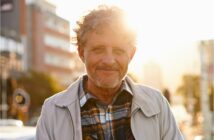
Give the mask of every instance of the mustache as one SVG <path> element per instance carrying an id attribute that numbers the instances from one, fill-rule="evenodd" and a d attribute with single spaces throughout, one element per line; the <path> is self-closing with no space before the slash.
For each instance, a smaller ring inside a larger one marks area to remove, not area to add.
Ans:
<path id="1" fill-rule="evenodd" d="M 119 66 L 115 65 L 116 66 L 108 66 L 104 65 L 106 66 L 99 66 L 95 69 L 100 70 L 114 71 L 118 71 L 119 70 Z"/>

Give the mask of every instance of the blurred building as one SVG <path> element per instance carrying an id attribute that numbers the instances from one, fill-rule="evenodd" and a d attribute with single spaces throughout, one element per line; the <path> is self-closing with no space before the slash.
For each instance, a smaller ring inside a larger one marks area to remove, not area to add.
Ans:
<path id="1" fill-rule="evenodd" d="M 143 68 L 143 83 L 150 86 L 154 87 L 160 90 L 164 89 L 163 88 L 162 73 L 161 67 L 156 63 L 154 62 L 150 62 L 146 64 L 145 64 Z"/>
<path id="2" fill-rule="evenodd" d="M 50 3 L 44 0 L 32 0 L 28 1 L 27 12 L 27 20 L 28 52 L 28 65 L 29 69 L 32 69 L 37 71 L 46 72 L 57 78 L 62 85 L 67 85 L 73 81 L 78 76 L 80 72 L 83 72 L 83 68 L 79 58 L 78 58 L 76 53 L 71 50 L 70 37 L 70 27 L 68 21 L 56 15 L 56 7 Z"/>
<path id="3" fill-rule="evenodd" d="M 1 34 L 0 39 L 1 43 L 0 50 L 0 65 L 7 73 L 9 72 L 8 68 L 15 68 L 15 71 L 19 70 L 24 71 L 33 70 L 41 72 L 46 72 L 50 74 L 57 79 L 63 85 L 67 85 L 77 78 L 80 73 L 83 73 L 84 69 L 82 64 L 76 53 L 71 50 L 70 35 L 70 30 L 69 21 L 66 20 L 60 17 L 56 14 L 56 6 L 50 3 L 45 0 L 1 0 Z"/>
<path id="4" fill-rule="evenodd" d="M 1 94 L 0 99 L 1 102 L 0 107 L 0 114 L 1 118 L 7 118 L 7 112 L 9 108 L 8 105 L 8 96 L 12 95 L 12 91 L 9 91 L 9 86 L 8 79 L 15 79 L 18 75 L 18 73 L 24 70 L 25 70 L 25 58 L 26 36 L 27 38 L 26 31 L 26 21 L 25 23 L 26 15 L 26 11 L 25 0 L 1 0 L 0 3 L 0 16 L 1 20 L 0 35 L 0 90 Z"/>
<path id="5" fill-rule="evenodd" d="M 32 70 L 39 72 L 44 72 L 49 74 L 56 78 L 61 85 L 66 86 L 76 79 L 80 73 L 83 73 L 84 69 L 83 65 L 80 60 L 76 52 L 72 51 L 71 47 L 70 38 L 70 29 L 69 22 L 56 14 L 56 6 L 44 0 L 1 0 L 0 3 L 1 4 L 0 11 L 1 24 L 0 29 L 0 94 L 0 114 L 1 118 L 7 118 L 7 112 L 9 108 L 8 104 L 13 93 L 13 89 L 17 87 L 12 85 L 16 85 L 14 81 L 19 77 L 21 72 L 26 72 Z"/>
<path id="6" fill-rule="evenodd" d="M 25 0 L 1 0 L 1 8 L 0 6 L 1 17 L 0 39 L 1 46 L 0 47 L 0 61 L 1 71 L 2 69 L 1 75 L 6 73 L 8 77 L 11 73 L 11 71 L 19 71 L 24 70 L 25 66 L 24 60 L 25 56 L 24 57 L 24 52 L 26 45 L 26 23 L 25 21 L 26 17 L 26 13 Z"/>
<path id="7" fill-rule="evenodd" d="M 212 81 L 214 81 L 214 39 L 212 40 L 204 40 L 200 42 L 200 53 L 203 53 L 201 57 L 203 57 L 204 67 L 205 65 L 205 71 L 208 75 L 207 80 Z"/>
<path id="8" fill-rule="evenodd" d="M 200 90 L 202 115 L 203 117 L 203 133 L 205 137 L 205 139 L 214 139 L 214 111 L 210 109 L 214 107 L 213 101 L 214 103 L 214 98 L 212 98 L 214 94 L 214 88 L 213 90 L 214 84 L 214 40 L 204 40 L 200 42 L 199 48 L 200 52 L 201 70 L 201 71 Z M 209 86 L 207 85 L 212 85 L 211 88 L 213 89 L 208 89 Z M 213 105 L 210 108 L 209 104 Z"/>

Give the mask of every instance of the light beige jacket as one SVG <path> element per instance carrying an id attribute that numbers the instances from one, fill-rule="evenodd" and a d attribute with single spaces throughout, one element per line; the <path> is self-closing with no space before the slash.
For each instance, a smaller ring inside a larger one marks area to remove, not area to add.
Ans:
<path id="1" fill-rule="evenodd" d="M 139 85 L 134 84 L 127 76 L 125 79 L 130 87 L 134 95 L 133 95 L 131 119 L 131 128 L 134 136 L 136 140 L 183 140 L 182 136 L 177 126 L 174 118 L 171 111 L 168 103 L 159 91 L 153 89 L 145 86 Z M 46 100 L 43 106 L 40 118 L 37 125 L 36 140 L 82 140 L 81 122 L 80 111 L 80 107 L 78 95 L 79 85 L 81 81 L 80 79 L 74 83 L 66 90 L 53 96 Z"/>

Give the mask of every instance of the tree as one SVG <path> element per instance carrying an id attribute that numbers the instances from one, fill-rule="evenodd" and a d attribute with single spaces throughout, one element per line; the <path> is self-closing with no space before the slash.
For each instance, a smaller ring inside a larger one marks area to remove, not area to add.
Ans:
<path id="1" fill-rule="evenodd" d="M 196 75 L 184 75 L 182 79 L 182 84 L 178 87 L 176 92 L 177 94 L 182 96 L 184 100 L 184 105 L 187 109 L 187 110 L 193 117 L 193 124 L 197 123 L 196 117 L 197 115 L 201 110 L 200 93 L 200 76 Z M 213 90 L 214 86 L 211 84 L 209 84 L 208 88 L 209 88 L 208 92 L 210 101 L 210 110 L 213 110 L 212 105 L 213 107 L 213 98 L 212 98 L 214 94 Z"/>
<path id="2" fill-rule="evenodd" d="M 31 117 L 35 113 L 39 113 L 41 107 L 45 99 L 58 92 L 62 90 L 64 88 L 60 86 L 58 82 L 49 75 L 45 73 L 31 71 L 27 73 L 23 73 L 17 80 L 16 88 L 21 88 L 23 89 L 29 94 L 30 98 L 30 105 L 29 112 Z M 37 115 L 39 114 L 35 114 Z"/>

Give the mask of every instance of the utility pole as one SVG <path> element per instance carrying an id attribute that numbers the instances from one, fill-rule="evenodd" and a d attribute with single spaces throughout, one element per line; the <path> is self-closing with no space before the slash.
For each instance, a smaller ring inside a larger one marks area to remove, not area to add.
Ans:
<path id="1" fill-rule="evenodd" d="M 7 73 L 6 71 L 3 71 L 2 76 L 2 103 L 1 107 L 2 113 L 2 119 L 6 119 L 7 117 L 7 112 L 8 108 L 7 101 L 7 76 L 8 78 Z"/>
<path id="2" fill-rule="evenodd" d="M 211 127 L 212 129 L 211 113 L 209 107 L 208 89 L 208 83 L 209 79 L 208 70 L 208 66 L 211 60 L 210 59 L 212 58 L 209 58 L 209 53 L 213 53 L 209 51 L 211 50 L 210 48 L 212 47 L 208 44 L 207 46 L 207 42 L 203 41 L 202 41 L 199 47 L 200 47 L 200 52 L 201 70 L 201 75 L 200 90 L 201 102 L 201 106 L 203 118 L 203 129 L 204 139 L 207 140 L 211 140 Z M 211 54 L 210 56 L 212 56 Z"/>
<path id="3" fill-rule="evenodd" d="M 2 102 L 0 106 L 2 107 L 0 108 L 2 116 L 0 117 L 3 119 L 7 119 L 8 104 L 7 103 L 7 88 L 8 72 L 8 61 L 9 59 L 0 54 L 1 62 L 0 66 L 1 68 L 1 72 L 2 80 L 1 78 L 2 82 L 1 80 L 2 86 L 1 84 L 2 89 L 1 87 L 2 91 L 1 92 Z M 8 41 L 6 45 L 7 47 L 8 45 Z"/>

